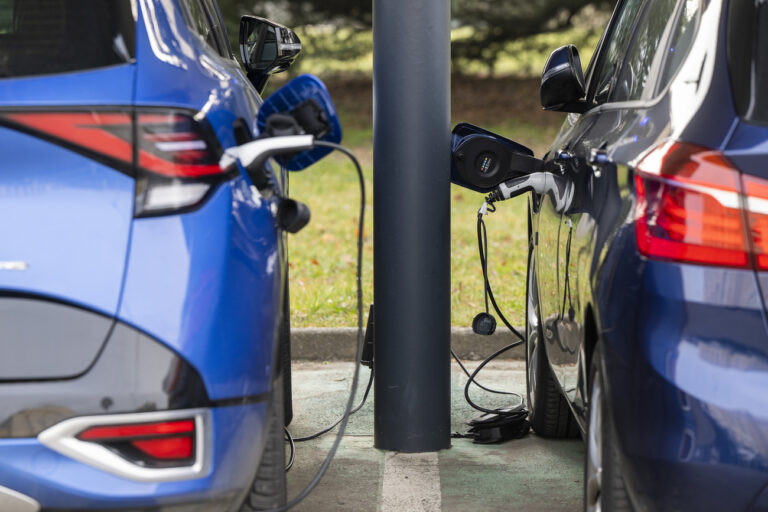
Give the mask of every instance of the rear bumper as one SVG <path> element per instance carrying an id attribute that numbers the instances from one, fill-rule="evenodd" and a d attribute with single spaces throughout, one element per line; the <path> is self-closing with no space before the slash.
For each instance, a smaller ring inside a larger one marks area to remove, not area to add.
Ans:
<path id="1" fill-rule="evenodd" d="M 240 495 L 250 485 L 263 444 L 263 428 L 266 417 L 266 403 L 211 408 L 211 456 L 210 469 L 200 478 L 181 481 L 161 482 L 139 482 L 120 477 L 62 455 L 48 448 L 35 438 L 0 439 L 0 485 L 38 501 L 43 510 L 103 510 L 107 509 L 130 510 L 227 510 L 233 506 Z"/>
<path id="2" fill-rule="evenodd" d="M 627 262 L 627 268 L 645 269 L 631 277 L 613 280 L 638 299 L 622 306 L 606 307 L 602 316 L 602 336 L 605 343 L 609 395 L 621 445 L 630 493 L 638 510 L 764 510 L 768 505 L 758 497 L 768 483 L 768 338 L 760 293 L 754 272 L 644 261 L 635 256 L 636 262 Z"/>

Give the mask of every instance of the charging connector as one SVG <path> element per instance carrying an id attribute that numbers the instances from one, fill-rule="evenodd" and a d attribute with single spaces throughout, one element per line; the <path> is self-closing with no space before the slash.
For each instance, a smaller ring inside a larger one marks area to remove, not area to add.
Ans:
<path id="1" fill-rule="evenodd" d="M 537 172 L 509 180 L 498 185 L 486 198 L 487 204 L 510 199 L 528 192 L 533 192 L 539 195 L 549 194 L 553 201 L 556 211 L 561 212 L 566 210 L 572 201 L 574 193 L 574 186 L 572 181 L 549 172 Z"/>

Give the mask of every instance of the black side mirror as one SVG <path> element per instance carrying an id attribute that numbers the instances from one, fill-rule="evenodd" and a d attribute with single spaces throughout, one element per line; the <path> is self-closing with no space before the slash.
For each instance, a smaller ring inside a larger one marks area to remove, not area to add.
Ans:
<path id="1" fill-rule="evenodd" d="M 574 45 L 566 45 L 552 52 L 548 59 L 543 72 L 540 91 L 541 103 L 545 110 L 583 113 L 586 109 L 586 104 L 583 100 L 585 93 L 584 77 L 578 51 Z"/>
<path id="2" fill-rule="evenodd" d="M 240 23 L 240 29 L 239 38 L 241 57 L 249 79 L 261 95 L 271 75 L 282 72 L 289 68 L 301 52 L 301 43 L 298 37 L 291 29 L 265 19 L 253 16 L 242 16 Z"/>

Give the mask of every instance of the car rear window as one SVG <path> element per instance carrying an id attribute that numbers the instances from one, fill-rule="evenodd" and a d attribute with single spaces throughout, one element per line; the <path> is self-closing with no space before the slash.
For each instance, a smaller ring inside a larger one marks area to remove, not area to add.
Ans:
<path id="1" fill-rule="evenodd" d="M 0 0 L 0 78 L 18 77 L 77 71 L 114 65 L 131 61 L 135 56 L 135 0 Z"/>
<path id="2" fill-rule="evenodd" d="M 728 29 L 727 48 L 734 103 L 740 116 L 747 120 L 763 124 L 768 122 L 768 95 L 764 94 L 768 86 L 768 2 L 757 0 L 731 0 L 728 15 Z"/>

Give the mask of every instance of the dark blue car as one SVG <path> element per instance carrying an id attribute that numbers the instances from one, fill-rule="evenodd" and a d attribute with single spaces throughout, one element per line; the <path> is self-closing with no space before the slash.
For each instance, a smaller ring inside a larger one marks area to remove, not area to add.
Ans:
<path id="1" fill-rule="evenodd" d="M 768 117 L 768 3 L 751 0 L 620 0 L 584 76 L 576 48 L 567 45 L 551 54 L 542 78 L 541 98 L 544 108 L 568 113 L 564 126 L 542 161 L 508 141 L 465 124 L 454 129 L 454 182 L 491 194 L 496 201 L 533 190 L 529 200 L 529 258 L 527 280 L 527 351 L 530 418 L 537 435 L 553 438 L 585 436 L 585 509 L 589 511 L 662 510 L 768 511 Z"/>
<path id="2" fill-rule="evenodd" d="M 244 145 L 260 133 L 256 120 L 267 75 L 287 68 L 301 47 L 290 29 L 250 16 L 241 23 L 242 53 L 247 72 L 234 59 L 215 0 L 1 0 L 0 5 L 0 510 L 252 510 L 279 504 L 285 500 L 283 425 L 291 415 L 285 236 L 278 217 L 285 192 L 285 173 L 267 165 L 244 169 L 226 149 Z"/>

